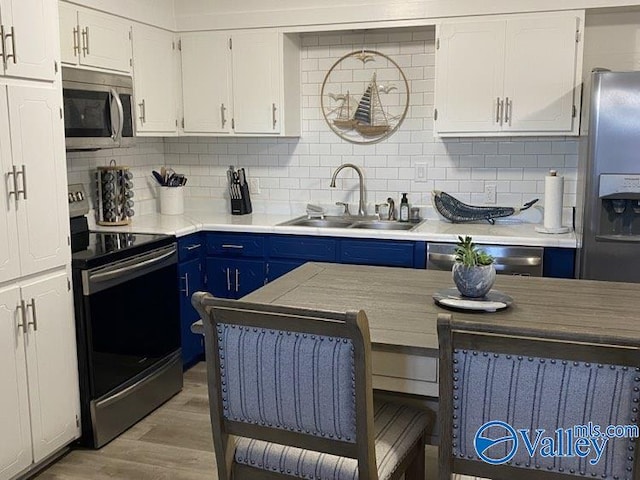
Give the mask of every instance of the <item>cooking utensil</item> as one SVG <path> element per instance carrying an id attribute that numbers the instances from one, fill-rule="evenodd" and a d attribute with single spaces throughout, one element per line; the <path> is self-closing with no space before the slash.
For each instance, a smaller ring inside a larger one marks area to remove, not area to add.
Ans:
<path id="1" fill-rule="evenodd" d="M 164 186 L 164 178 L 162 174 L 154 170 L 153 169 L 152 173 L 157 182 L 162 186 Z"/>

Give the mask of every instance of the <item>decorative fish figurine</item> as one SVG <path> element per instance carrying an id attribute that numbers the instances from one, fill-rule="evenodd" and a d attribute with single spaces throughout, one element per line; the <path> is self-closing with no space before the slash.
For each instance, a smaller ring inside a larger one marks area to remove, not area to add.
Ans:
<path id="1" fill-rule="evenodd" d="M 506 217 L 522 211 L 526 210 L 538 202 L 538 198 L 524 204 L 522 208 L 506 207 L 474 206 L 465 204 L 449 194 L 445 192 L 434 190 L 432 193 L 432 202 L 437 211 L 444 217 L 454 223 L 461 223 L 481 220 L 485 220 L 491 224 L 495 223 L 495 218 Z"/>

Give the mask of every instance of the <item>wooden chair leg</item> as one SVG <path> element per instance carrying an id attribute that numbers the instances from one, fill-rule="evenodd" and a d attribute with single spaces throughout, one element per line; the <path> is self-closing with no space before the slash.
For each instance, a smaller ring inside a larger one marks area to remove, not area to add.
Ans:
<path id="1" fill-rule="evenodd" d="M 425 480 L 425 452 L 426 440 L 424 436 L 418 440 L 416 447 L 417 451 L 412 462 L 410 463 L 405 472 L 405 480 Z"/>

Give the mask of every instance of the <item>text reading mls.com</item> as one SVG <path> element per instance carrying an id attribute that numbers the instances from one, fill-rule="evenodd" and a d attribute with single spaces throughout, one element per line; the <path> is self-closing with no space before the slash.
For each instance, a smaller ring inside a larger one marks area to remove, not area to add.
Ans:
<path id="1" fill-rule="evenodd" d="M 610 425 L 602 427 L 591 422 L 587 424 L 557 429 L 548 433 L 545 429 L 517 429 L 502 421 L 490 421 L 482 425 L 477 431 L 474 438 L 474 445 L 476 453 L 480 459 L 490 464 L 497 465 L 509 462 L 516 454 L 519 448 L 524 448 L 530 457 L 537 455 L 544 457 L 566 458 L 577 457 L 588 459 L 591 465 L 595 465 L 600 461 L 610 439 L 621 438 L 639 438 L 640 432 L 637 425 Z"/>

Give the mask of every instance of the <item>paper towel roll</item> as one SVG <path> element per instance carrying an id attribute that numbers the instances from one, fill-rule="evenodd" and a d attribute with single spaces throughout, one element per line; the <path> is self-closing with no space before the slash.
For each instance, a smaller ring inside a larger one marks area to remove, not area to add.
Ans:
<path id="1" fill-rule="evenodd" d="M 544 220 L 543 222 L 544 228 L 549 230 L 560 229 L 562 225 L 563 195 L 564 180 L 563 176 L 558 176 L 556 170 L 551 170 L 545 178 L 544 207 Z"/>

